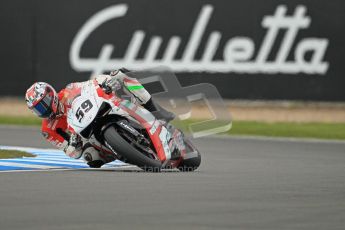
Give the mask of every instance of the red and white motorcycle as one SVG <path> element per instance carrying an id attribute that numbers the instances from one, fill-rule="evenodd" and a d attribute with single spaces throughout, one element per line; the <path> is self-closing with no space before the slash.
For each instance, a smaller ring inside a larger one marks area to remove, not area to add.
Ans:
<path id="1" fill-rule="evenodd" d="M 170 124 L 155 118 L 153 114 L 139 105 L 137 105 L 128 100 L 117 97 L 114 93 L 107 94 L 98 84 L 96 80 L 93 80 L 83 86 L 80 95 L 74 99 L 68 112 L 68 124 L 83 138 L 95 142 L 99 142 L 96 145 L 104 146 L 111 150 L 117 157 L 121 161 L 135 165 L 147 171 L 159 171 L 163 168 L 177 168 L 182 171 L 192 171 L 199 167 L 201 161 L 201 157 L 199 152 L 190 141 L 181 131 L 175 128 Z"/>

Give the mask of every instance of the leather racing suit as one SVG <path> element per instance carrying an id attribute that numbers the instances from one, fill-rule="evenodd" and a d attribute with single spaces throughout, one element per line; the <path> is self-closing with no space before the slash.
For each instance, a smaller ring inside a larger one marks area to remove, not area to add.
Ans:
<path id="1" fill-rule="evenodd" d="M 67 120 L 67 110 L 69 109 L 74 98 L 79 95 L 82 87 L 87 81 L 81 82 L 72 83 L 68 85 L 58 93 L 60 114 L 52 119 L 43 119 L 42 124 L 42 134 L 48 141 L 56 147 L 64 151 L 67 156 L 77 159 L 81 158 L 91 167 L 97 168 L 116 159 L 114 154 L 109 150 L 103 147 L 87 141 L 82 141 L 80 136 L 75 133 L 72 129 L 68 127 Z M 148 101 L 152 101 L 151 96 L 145 88 L 140 83 L 137 79 L 129 77 L 121 71 L 116 71 L 108 75 L 100 75 L 95 78 L 100 85 L 105 84 L 110 89 L 115 92 L 122 89 L 127 95 L 131 97 L 134 103 L 145 105 Z"/>

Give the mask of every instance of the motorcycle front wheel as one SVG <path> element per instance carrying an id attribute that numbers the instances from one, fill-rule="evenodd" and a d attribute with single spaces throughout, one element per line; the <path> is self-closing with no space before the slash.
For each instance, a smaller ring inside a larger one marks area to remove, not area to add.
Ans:
<path id="1" fill-rule="evenodd" d="M 120 155 L 122 160 L 126 162 L 137 166 L 146 171 L 153 172 L 158 172 L 162 169 L 162 164 L 159 160 L 153 159 L 145 155 L 135 148 L 133 144 L 129 143 L 126 139 L 121 136 L 113 126 L 109 126 L 103 133 L 104 139 L 111 149 L 115 152 Z"/>

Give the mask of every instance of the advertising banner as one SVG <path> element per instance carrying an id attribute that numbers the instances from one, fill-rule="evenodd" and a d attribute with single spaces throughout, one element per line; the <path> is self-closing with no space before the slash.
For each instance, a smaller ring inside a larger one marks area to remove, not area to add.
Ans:
<path id="1" fill-rule="evenodd" d="M 293 0 L 289 1 L 271 0 L 256 1 L 252 0 L 232 1 L 221 0 L 209 1 L 198 0 L 178 1 L 159 0 L 93 1 L 74 0 L 70 1 L 15 1 L 3 0 L 0 5 L 2 35 L 0 41 L 2 51 L 0 55 L 5 83 L 0 86 L 0 95 L 23 95 L 26 87 L 33 81 L 46 81 L 60 88 L 70 82 L 87 80 L 93 75 L 124 67 L 134 71 L 164 66 L 169 67 L 177 76 L 183 86 L 206 82 L 215 85 L 224 98 L 239 99 L 338 101 L 345 101 L 344 55 L 345 51 L 345 2 L 340 0 L 329 1 Z"/>

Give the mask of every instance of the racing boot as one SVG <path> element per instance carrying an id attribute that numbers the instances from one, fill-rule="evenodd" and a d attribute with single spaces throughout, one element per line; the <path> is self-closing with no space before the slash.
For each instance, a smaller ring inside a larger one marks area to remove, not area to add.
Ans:
<path id="1" fill-rule="evenodd" d="M 98 150 L 91 145 L 92 144 L 87 143 L 83 148 L 83 153 L 82 157 L 87 164 L 88 164 L 90 168 L 99 168 L 105 164 L 115 160 L 115 156 L 111 156 L 110 154 L 106 154 L 101 151 Z"/>
<path id="2" fill-rule="evenodd" d="M 171 112 L 168 111 L 159 105 L 158 103 L 154 102 L 152 98 L 150 98 L 144 105 L 143 103 L 143 107 L 152 113 L 157 119 L 162 120 L 163 120 L 168 123 L 175 118 L 175 115 Z"/>

